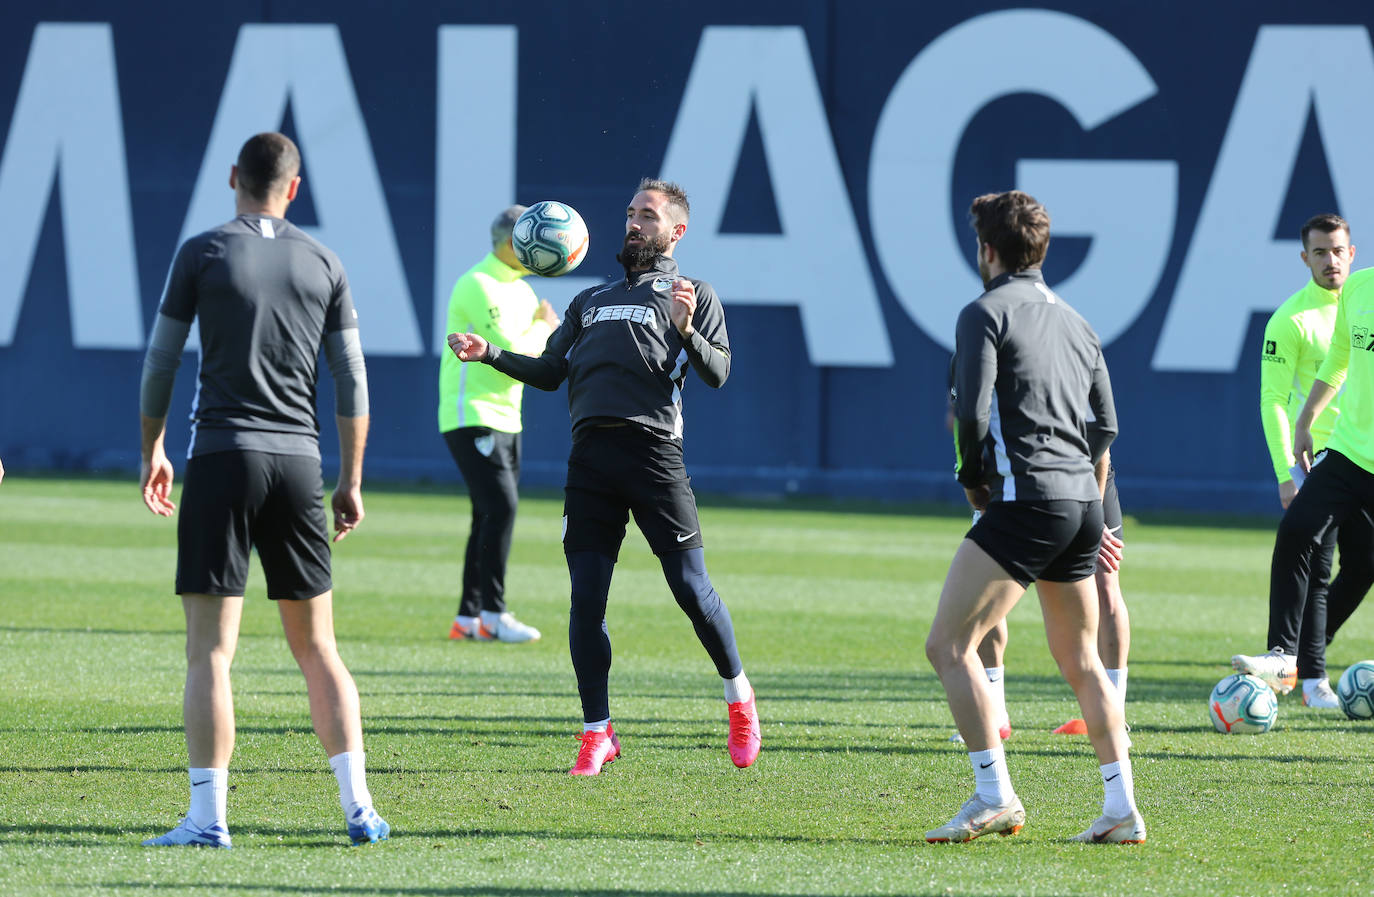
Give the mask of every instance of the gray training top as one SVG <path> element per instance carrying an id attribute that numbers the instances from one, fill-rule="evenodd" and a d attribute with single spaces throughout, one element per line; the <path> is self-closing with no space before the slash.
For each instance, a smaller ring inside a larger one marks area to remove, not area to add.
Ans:
<path id="1" fill-rule="evenodd" d="M 332 251 L 284 219 L 242 214 L 230 222 L 185 241 L 175 257 L 144 364 L 141 404 L 145 417 L 165 417 L 170 401 L 171 385 L 191 323 L 199 317 L 201 358 L 188 457 L 235 449 L 319 457 L 318 424 L 315 411 L 318 356 L 323 343 L 336 384 L 336 406 L 340 416 L 359 417 L 368 414 L 365 366 L 357 338 L 357 318 L 343 266 Z"/>
<path id="2" fill-rule="evenodd" d="M 1001 275 L 990 283 L 984 295 L 964 308 L 958 317 L 952 384 L 955 417 L 956 479 L 970 489 L 986 483 L 991 489 L 991 500 L 1092 500 L 1100 497 L 1092 469 L 1117 433 L 1117 422 L 1109 378 L 1098 337 L 1084 319 L 1046 286 L 1039 268 Z"/>
<path id="3" fill-rule="evenodd" d="M 507 375 L 543 390 L 554 391 L 566 378 L 574 439 L 586 427 L 607 419 L 633 421 L 666 438 L 682 439 L 683 427 L 681 395 L 689 363 L 706 384 L 716 389 L 726 381 L 731 364 L 723 307 L 710 283 L 692 278 L 697 301 L 691 338 L 683 339 L 670 317 L 672 283 L 680 272 L 673 258 L 659 255 L 649 271 L 628 273 L 625 279 L 585 290 L 572 300 L 561 323 L 548 340 L 543 354 L 536 358 L 502 351 L 493 345 L 484 361 Z"/>

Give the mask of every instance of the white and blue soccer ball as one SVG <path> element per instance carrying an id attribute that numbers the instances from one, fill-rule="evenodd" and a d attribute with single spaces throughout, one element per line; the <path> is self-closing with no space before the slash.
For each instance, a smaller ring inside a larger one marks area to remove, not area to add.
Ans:
<path id="1" fill-rule="evenodd" d="M 1374 718 L 1374 661 L 1366 660 L 1355 663 L 1347 668 L 1338 680 L 1336 691 L 1340 707 L 1350 719 L 1365 720 Z"/>
<path id="2" fill-rule="evenodd" d="M 1212 723 L 1219 732 L 1231 734 L 1237 733 L 1256 734 L 1269 731 L 1277 719 L 1278 699 L 1272 688 L 1256 676 L 1237 673 L 1220 680 L 1212 691 L 1209 700 L 1209 711 Z"/>
<path id="3" fill-rule="evenodd" d="M 569 273 L 581 264 L 587 253 L 590 238 L 585 223 L 577 211 L 567 204 L 556 201 L 542 201 L 534 204 L 519 216 L 512 230 L 512 245 L 518 261 L 531 272 L 545 277 L 555 277 Z"/>

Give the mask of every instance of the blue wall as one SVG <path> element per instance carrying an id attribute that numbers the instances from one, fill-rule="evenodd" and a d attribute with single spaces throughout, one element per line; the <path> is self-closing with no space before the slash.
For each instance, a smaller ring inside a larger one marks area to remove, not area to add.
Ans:
<path id="1" fill-rule="evenodd" d="M 622 210 L 641 175 L 679 177 L 693 195 L 694 221 L 677 254 L 685 270 L 714 282 L 726 304 L 734 357 L 732 379 L 717 393 L 691 380 L 685 398 L 688 463 L 699 490 L 955 499 L 943 413 L 952 316 L 978 293 L 964 211 L 974 194 L 1021 185 L 1044 200 L 1056 222 L 1046 277 L 1103 332 L 1124 430 L 1114 452 L 1128 506 L 1275 511 L 1274 486 L 1257 415 L 1259 341 L 1264 315 L 1304 283 L 1296 229 L 1313 212 L 1335 210 L 1351 218 L 1359 245 L 1365 208 L 1374 208 L 1374 126 L 1363 122 L 1374 89 L 1369 10 L 1332 8 L 1297 22 L 1288 3 L 1219 4 L 1199 23 L 1194 4 L 1061 3 L 1030 11 L 983 4 L 704 2 L 688 4 L 397 3 L 381 17 L 365 2 L 273 2 L 213 8 L 198 4 L 59 2 L 4 13 L 0 60 L 0 456 L 9 468 L 137 468 L 137 388 L 143 345 L 172 253 L 182 237 L 233 215 L 226 174 L 239 144 L 253 130 L 284 128 L 301 142 L 306 187 L 290 216 L 341 252 L 359 305 L 372 394 L 371 478 L 457 479 L 435 427 L 436 312 L 455 276 L 481 256 L 487 220 L 508 201 L 565 200 L 580 209 L 592 232 L 592 255 L 573 277 L 534 283 L 557 306 L 595 278 L 615 277 Z M 526 390 L 526 483 L 559 485 L 568 444 L 565 396 Z M 169 451 L 184 452 L 196 357 L 188 351 L 174 399 Z M 328 375 L 321 389 L 325 455 L 333 453 Z"/>

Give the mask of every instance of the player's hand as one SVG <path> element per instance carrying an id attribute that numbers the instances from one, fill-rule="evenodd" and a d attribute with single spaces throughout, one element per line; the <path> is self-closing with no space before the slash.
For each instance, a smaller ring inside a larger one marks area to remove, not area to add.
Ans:
<path id="1" fill-rule="evenodd" d="M 1309 428 L 1299 426 L 1295 429 L 1293 445 L 1293 454 L 1296 462 L 1304 472 L 1310 472 L 1315 453 L 1313 439 Z"/>
<path id="2" fill-rule="evenodd" d="M 474 362 L 483 360 L 487 356 L 489 344 L 483 337 L 473 333 L 450 333 L 447 337 L 448 346 L 458 359 L 465 362 Z"/>
<path id="3" fill-rule="evenodd" d="M 1098 559 L 1098 570 L 1105 572 L 1114 572 L 1119 570 L 1124 556 L 1124 542 L 1113 534 L 1111 530 L 1104 525 L 1102 538 L 1099 546 Z"/>
<path id="4" fill-rule="evenodd" d="M 671 293 L 672 303 L 670 311 L 670 317 L 680 334 L 684 337 L 688 337 L 694 332 L 692 322 L 697 303 L 694 285 L 687 278 L 679 277 L 674 280 Z"/>
<path id="5" fill-rule="evenodd" d="M 1298 491 L 1298 486 L 1292 479 L 1278 484 L 1278 489 L 1279 499 L 1283 508 L 1286 510 L 1294 499 Z"/>
<path id="6" fill-rule="evenodd" d="M 972 489 L 965 486 L 966 498 L 973 509 L 980 512 L 985 511 L 990 500 L 990 487 L 985 484 Z"/>
<path id="7" fill-rule="evenodd" d="M 331 502 L 335 535 L 331 541 L 336 543 L 342 540 L 359 525 L 365 516 L 360 487 L 341 483 L 332 495 Z"/>
<path id="8" fill-rule="evenodd" d="M 551 304 L 548 300 L 541 300 L 535 312 L 534 316 L 535 320 L 541 320 L 548 324 L 551 328 L 556 328 L 560 325 L 560 320 L 556 312 Z"/>
<path id="9" fill-rule="evenodd" d="M 140 484 L 144 504 L 153 513 L 159 516 L 169 517 L 173 515 L 176 506 L 169 498 L 173 482 L 173 467 L 163 452 L 158 451 L 151 459 L 145 460 L 141 463 Z"/>

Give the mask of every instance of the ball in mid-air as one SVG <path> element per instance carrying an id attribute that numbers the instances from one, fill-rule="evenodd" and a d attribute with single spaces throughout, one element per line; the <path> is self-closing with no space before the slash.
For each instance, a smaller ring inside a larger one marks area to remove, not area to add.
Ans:
<path id="1" fill-rule="evenodd" d="M 1349 718 L 1364 720 L 1374 718 L 1374 661 L 1365 660 L 1353 664 L 1345 670 L 1338 681 L 1336 689 L 1338 701 L 1341 708 Z"/>
<path id="2" fill-rule="evenodd" d="M 1209 711 L 1212 723 L 1219 732 L 1255 734 L 1269 731 L 1276 719 L 1278 706 L 1276 693 L 1264 682 L 1255 676 L 1237 673 L 1222 679 L 1212 690 L 1209 700 Z"/>
<path id="3" fill-rule="evenodd" d="M 560 276 L 574 270 L 585 258 L 589 243 L 589 236 L 585 223 L 577 211 L 567 204 L 556 201 L 542 201 L 534 204 L 519 216 L 512 230 L 512 245 L 518 261 L 531 272 L 546 277 Z"/>

